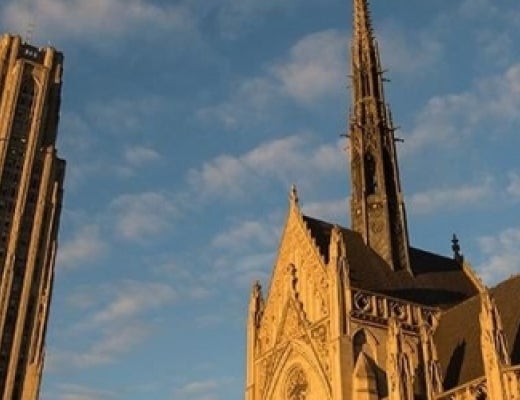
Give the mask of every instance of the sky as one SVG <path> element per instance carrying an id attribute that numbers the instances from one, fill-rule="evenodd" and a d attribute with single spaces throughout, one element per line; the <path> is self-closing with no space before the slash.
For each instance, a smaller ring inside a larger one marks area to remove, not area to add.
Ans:
<path id="1" fill-rule="evenodd" d="M 304 214 L 349 226 L 349 189 L 348 144 L 344 138 L 350 100 L 348 88 L 351 0 L 1 0 L 0 30 L 21 34 L 40 46 L 52 45 L 66 54 L 58 149 L 67 166 L 56 275 L 47 339 L 47 355 L 41 394 L 43 400 L 151 399 L 192 400 L 243 399 L 246 309 L 252 281 L 267 283 L 288 207 L 290 184 L 296 184 Z M 490 286 L 520 271 L 520 39 L 520 2 L 516 0 L 440 0 L 434 1 L 372 0 L 373 21 L 389 83 L 385 87 L 400 139 L 399 159 L 412 245 L 450 256 L 452 233 L 457 233 L 465 257 Z"/>

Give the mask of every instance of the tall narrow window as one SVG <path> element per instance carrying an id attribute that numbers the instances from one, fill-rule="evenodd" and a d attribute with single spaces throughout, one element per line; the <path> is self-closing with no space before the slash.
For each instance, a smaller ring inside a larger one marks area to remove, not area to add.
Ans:
<path id="1" fill-rule="evenodd" d="M 365 166 L 365 182 L 366 194 L 369 195 L 375 194 L 377 188 L 376 167 L 376 163 L 371 153 L 366 153 L 364 158 Z"/>
<path id="2" fill-rule="evenodd" d="M 308 382 L 304 372 L 300 367 L 295 367 L 297 368 L 292 369 L 288 376 L 286 391 L 287 395 L 287 400 L 306 400 L 308 392 Z"/>

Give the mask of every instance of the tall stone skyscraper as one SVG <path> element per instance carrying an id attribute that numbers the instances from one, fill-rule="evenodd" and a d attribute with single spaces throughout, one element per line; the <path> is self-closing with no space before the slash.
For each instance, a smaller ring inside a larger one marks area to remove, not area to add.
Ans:
<path id="1" fill-rule="evenodd" d="M 45 335 L 52 289 L 57 243 L 57 236 L 61 207 L 65 162 L 57 157 L 55 146 L 59 116 L 63 55 L 51 47 L 42 49 L 30 45 L 17 36 L 3 35 L 0 39 L 0 283 L 0 400 L 37 399 L 43 366 Z"/>

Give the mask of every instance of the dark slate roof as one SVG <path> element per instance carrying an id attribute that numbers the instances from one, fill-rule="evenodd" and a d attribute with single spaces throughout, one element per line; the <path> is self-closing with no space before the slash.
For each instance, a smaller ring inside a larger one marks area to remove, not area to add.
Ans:
<path id="1" fill-rule="evenodd" d="M 445 379 L 444 383 L 445 391 L 465 383 L 478 378 L 484 375 L 484 371 L 481 354 L 479 315 L 481 307 L 480 296 L 477 295 L 442 314 L 440 322 L 435 334 L 435 340 L 439 358 Z M 520 297 L 520 276 L 515 276 L 501 283 L 490 291 L 495 300 L 501 317 L 512 365 L 520 365 L 520 309 L 518 301 Z"/>
<path id="2" fill-rule="evenodd" d="M 415 248 L 410 248 L 410 261 L 413 274 L 405 270 L 395 271 L 376 253 L 365 244 L 360 234 L 345 228 L 340 228 L 346 241 L 346 249 L 350 272 L 350 279 L 353 287 L 380 293 L 425 305 L 447 308 L 477 294 L 477 289 L 458 263 L 452 259 Z M 304 216 L 304 220 L 315 242 L 326 262 L 328 261 L 330 237 L 333 224 Z"/>

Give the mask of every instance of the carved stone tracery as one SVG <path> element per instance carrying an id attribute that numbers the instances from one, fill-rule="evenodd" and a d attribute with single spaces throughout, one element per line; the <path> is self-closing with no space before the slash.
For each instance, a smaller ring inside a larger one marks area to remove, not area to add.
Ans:
<path id="1" fill-rule="evenodd" d="M 402 327 L 406 330 L 418 331 L 421 324 L 425 323 L 432 328 L 433 328 L 440 312 L 438 309 L 410 303 L 397 299 L 357 289 L 351 290 L 352 296 L 352 306 L 351 316 L 359 320 L 368 321 L 372 323 L 377 323 L 381 325 L 387 325 L 389 318 L 394 317 L 401 323 Z"/>
<path id="2" fill-rule="evenodd" d="M 309 384 L 306 376 L 304 372 L 300 367 L 296 367 L 289 372 L 286 385 L 286 400 L 306 400 L 307 398 Z"/>

